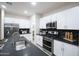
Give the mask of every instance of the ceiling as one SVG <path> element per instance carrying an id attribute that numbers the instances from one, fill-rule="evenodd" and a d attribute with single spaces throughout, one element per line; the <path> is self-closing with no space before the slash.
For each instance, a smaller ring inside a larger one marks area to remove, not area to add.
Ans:
<path id="1" fill-rule="evenodd" d="M 35 6 L 31 5 L 31 2 L 14 2 L 8 3 L 8 4 L 4 2 L 0 2 L 0 5 L 5 5 L 7 7 L 6 12 L 7 13 L 19 15 L 26 16 L 30 16 L 34 13 L 44 14 L 57 9 L 58 8 L 59 8 L 63 7 L 67 5 L 68 6 L 70 4 L 72 4 L 72 2 L 37 2 L 37 5 Z M 24 14 L 25 9 L 26 10 L 29 12 L 26 14 Z M 75 3 L 74 1 L 73 3 Z"/>

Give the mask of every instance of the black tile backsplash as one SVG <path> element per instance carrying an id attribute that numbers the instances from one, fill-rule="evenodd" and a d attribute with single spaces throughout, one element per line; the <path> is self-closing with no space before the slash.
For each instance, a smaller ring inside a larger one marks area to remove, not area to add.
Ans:
<path id="1" fill-rule="evenodd" d="M 20 34 L 26 34 L 30 33 L 30 29 L 28 28 L 20 28 L 19 31 Z"/>
<path id="2" fill-rule="evenodd" d="M 77 30 L 71 29 L 73 30 L 69 29 L 40 29 L 42 34 L 42 31 L 46 31 L 47 33 L 42 35 L 40 33 L 41 36 L 45 36 L 49 38 L 54 38 L 54 40 L 57 40 L 67 43 L 78 46 L 79 44 L 78 45 L 79 37 L 79 30 Z M 65 33 L 67 32 L 71 33 L 72 31 L 73 35 L 73 41 L 72 42 L 64 39 L 65 37 Z M 57 31 L 58 33 L 58 35 L 50 34 L 47 32 L 52 31 L 54 31 L 52 32 Z"/>

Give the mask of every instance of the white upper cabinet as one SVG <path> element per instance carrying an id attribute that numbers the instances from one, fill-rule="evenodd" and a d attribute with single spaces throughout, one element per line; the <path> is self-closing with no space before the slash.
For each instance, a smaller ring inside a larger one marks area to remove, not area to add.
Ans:
<path id="1" fill-rule="evenodd" d="M 58 12 L 58 13 L 47 16 L 40 19 L 40 28 L 46 28 L 46 23 L 50 22 L 57 21 L 57 29 L 77 29 L 78 31 L 79 27 L 79 6 L 76 7 L 62 11 L 63 12 Z"/>
<path id="2" fill-rule="evenodd" d="M 30 28 L 31 24 L 30 25 L 30 20 L 22 20 L 18 22 L 21 29 L 22 28 Z"/>
<path id="3" fill-rule="evenodd" d="M 5 17 L 5 19 L 4 23 L 14 23 L 19 24 L 19 27 L 22 28 L 30 28 L 31 24 L 30 25 L 30 20 L 26 19 L 22 19 L 9 17 Z"/>
<path id="4" fill-rule="evenodd" d="M 79 6 L 65 11 L 64 12 L 65 16 L 66 24 L 67 29 L 79 29 Z"/>
<path id="5" fill-rule="evenodd" d="M 55 14 L 51 15 L 51 18 L 52 22 L 55 21 L 57 21 L 57 15 L 59 14 Z"/>
<path id="6" fill-rule="evenodd" d="M 51 22 L 52 18 L 51 20 L 51 16 L 46 16 L 48 17 L 44 17 L 40 19 L 40 28 L 46 28 L 46 24 L 49 22 Z"/>
<path id="7" fill-rule="evenodd" d="M 52 14 L 52 15 L 51 19 L 52 17 L 52 22 L 57 21 L 57 29 L 64 29 L 66 24 L 65 18 L 63 13 L 62 12 L 58 12 L 60 13 Z"/>
<path id="8" fill-rule="evenodd" d="M 65 17 L 63 13 L 59 13 L 56 15 L 57 23 L 57 29 L 66 29 L 66 22 Z"/>
<path id="9" fill-rule="evenodd" d="M 57 15 L 55 16 L 57 19 L 57 29 L 79 29 L 79 6 L 77 7 L 75 7 L 61 12 L 57 13 Z"/>
<path id="10" fill-rule="evenodd" d="M 40 28 L 46 28 L 45 19 L 46 18 L 41 18 L 40 21 Z"/>

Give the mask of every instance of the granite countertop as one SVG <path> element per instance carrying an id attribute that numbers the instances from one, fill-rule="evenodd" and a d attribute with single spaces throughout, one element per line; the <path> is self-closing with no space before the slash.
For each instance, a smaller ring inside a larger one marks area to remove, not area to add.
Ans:
<path id="1" fill-rule="evenodd" d="M 43 34 L 36 34 L 38 35 L 47 37 L 52 39 L 53 37 L 53 35 Z"/>
<path id="2" fill-rule="evenodd" d="M 60 37 L 54 38 L 53 35 L 49 35 L 43 34 L 36 34 L 38 35 L 47 37 L 53 40 L 57 40 L 60 41 L 70 44 L 77 46 L 78 46 L 78 41 L 77 40 L 73 42 L 71 42 L 67 40 L 66 40 L 63 38 L 58 38 Z"/>
<path id="3" fill-rule="evenodd" d="M 60 41 L 70 44 L 77 46 L 78 46 L 78 41 L 71 42 L 67 40 L 60 38 L 58 38 L 54 39 Z"/>

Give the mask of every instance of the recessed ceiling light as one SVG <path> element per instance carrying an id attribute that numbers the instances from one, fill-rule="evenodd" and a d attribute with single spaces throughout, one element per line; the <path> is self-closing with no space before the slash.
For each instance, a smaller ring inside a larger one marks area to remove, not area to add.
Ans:
<path id="1" fill-rule="evenodd" d="M 29 11 L 24 11 L 25 14 L 29 13 L 27 12 Z"/>
<path id="2" fill-rule="evenodd" d="M 1 5 L 2 8 L 6 9 L 8 8 L 4 5 Z"/>
<path id="3" fill-rule="evenodd" d="M 30 3 L 34 6 L 36 6 L 37 3 L 36 2 L 32 2 Z"/>

